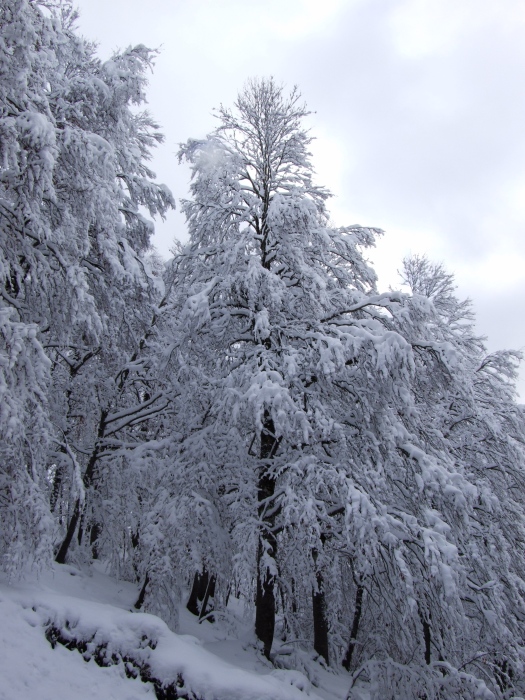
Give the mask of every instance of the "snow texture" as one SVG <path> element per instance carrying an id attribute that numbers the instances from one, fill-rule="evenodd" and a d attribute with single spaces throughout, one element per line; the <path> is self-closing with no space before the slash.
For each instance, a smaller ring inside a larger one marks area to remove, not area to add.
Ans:
<path id="1" fill-rule="evenodd" d="M 110 656 L 131 658 L 150 667 L 152 675 L 168 685 L 183 676 L 185 690 L 204 700 L 319 700 L 320 696 L 302 672 L 283 669 L 273 670 L 270 665 L 257 660 L 254 649 L 246 653 L 235 640 L 210 643 L 209 623 L 202 626 L 193 623 L 195 631 L 202 633 L 204 640 L 188 634 L 174 634 L 159 617 L 130 611 L 137 592 L 133 585 L 116 581 L 92 568 L 88 574 L 70 566 L 55 566 L 53 572 L 14 587 L 4 583 L 0 584 L 0 671 L 2 700 L 26 700 L 33 697 L 42 700 L 86 700 L 99 697 L 109 700 L 136 700 L 155 697 L 153 685 L 126 676 L 125 661 L 105 667 L 98 666 L 93 659 L 86 661 L 102 645 L 109 660 Z M 70 651 L 58 642 L 53 649 L 44 632 L 52 626 L 69 633 L 73 639 L 89 641 L 83 655 L 75 650 Z M 223 647 L 219 656 L 206 649 L 206 645 Z M 332 692 L 324 690 L 323 697 L 333 698 Z M 339 690 L 349 685 L 345 680 Z M 339 685 L 334 677 L 331 685 Z"/>

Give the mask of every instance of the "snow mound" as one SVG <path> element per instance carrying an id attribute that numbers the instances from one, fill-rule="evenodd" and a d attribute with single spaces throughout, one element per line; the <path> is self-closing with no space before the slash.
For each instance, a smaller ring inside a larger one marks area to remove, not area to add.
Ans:
<path id="1" fill-rule="evenodd" d="M 13 587 L 0 582 L 0 654 L 1 700 L 27 700 L 30 696 L 43 700 L 82 700 L 100 696 L 107 700 L 138 700 L 144 698 L 186 698 L 196 700 L 320 700 L 305 676 L 297 671 L 275 670 L 262 674 L 236 667 L 207 650 L 197 638 L 172 632 L 159 617 L 130 610 L 134 589 L 130 584 L 118 583 L 99 574 L 89 576 L 73 568 L 57 566 L 52 576 Z"/>

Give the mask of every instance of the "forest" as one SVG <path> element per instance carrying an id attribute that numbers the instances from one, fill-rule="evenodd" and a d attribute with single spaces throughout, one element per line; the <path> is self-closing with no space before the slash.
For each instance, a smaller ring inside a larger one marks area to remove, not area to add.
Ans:
<path id="1" fill-rule="evenodd" d="M 236 608 L 253 631 L 253 651 L 271 668 L 307 671 L 300 653 L 345 681 L 349 699 L 508 700 L 525 694 L 525 410 L 516 400 L 515 384 L 521 353 L 507 349 L 490 353 L 476 330 L 471 303 L 457 296 L 453 273 L 422 255 L 403 259 L 398 290 L 381 291 L 366 254 L 382 230 L 362 225 L 333 226 L 328 207 L 330 192 L 316 183 L 305 120 L 309 113 L 299 91 L 270 77 L 248 81 L 232 106 L 218 106 L 214 132 L 180 145 L 178 157 L 191 167 L 190 197 L 177 204 L 187 218 L 188 243 L 174 243 L 172 259 L 163 261 L 150 244 L 155 220 L 176 206 L 175 197 L 148 167 L 152 151 L 164 142 L 160 127 L 143 106 L 155 52 L 139 44 L 104 61 L 75 28 L 76 13 L 69 1 L 0 0 L 0 568 L 4 580 L 17 587 L 29 570 L 100 566 L 112 578 L 136 585 L 133 610 L 157 616 L 176 634 L 182 609 L 212 627 Z M 67 624 L 46 628 L 47 641 L 83 651 Z M 170 696 L 157 682 L 156 697 L 209 699 L 185 686 L 183 677 Z"/>

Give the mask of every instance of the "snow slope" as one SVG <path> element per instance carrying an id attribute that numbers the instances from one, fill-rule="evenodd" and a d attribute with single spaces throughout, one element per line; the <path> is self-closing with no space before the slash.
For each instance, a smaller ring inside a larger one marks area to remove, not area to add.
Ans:
<path id="1" fill-rule="evenodd" d="M 332 700 L 344 698 L 348 689 L 348 677 L 329 673 L 316 664 L 314 687 L 302 672 L 295 670 L 275 669 L 249 644 L 250 632 L 246 629 L 239 640 L 240 620 L 235 619 L 214 625 L 204 622 L 201 626 L 187 611 L 181 611 L 180 630 L 191 634 L 174 634 L 159 617 L 131 611 L 138 592 L 133 585 L 115 580 L 92 568 L 87 572 L 68 566 L 56 566 L 52 571 L 14 586 L 0 581 L 0 700 L 85 700 L 96 698 L 107 700 L 138 700 L 156 697 L 153 682 L 142 682 L 140 675 L 156 679 L 164 686 L 178 684 L 180 692 L 188 692 L 203 700 Z M 93 660 L 97 655 L 111 665 L 102 668 Z M 74 650 L 67 649 L 64 643 L 74 646 Z"/>

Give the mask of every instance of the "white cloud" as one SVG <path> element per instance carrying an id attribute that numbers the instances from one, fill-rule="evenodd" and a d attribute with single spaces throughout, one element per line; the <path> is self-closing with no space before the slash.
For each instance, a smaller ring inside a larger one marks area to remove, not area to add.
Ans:
<path id="1" fill-rule="evenodd" d="M 416 59 L 433 53 L 446 51 L 460 36 L 471 14 L 468 2 L 450 2 L 446 0 L 407 0 L 397 4 L 391 14 L 390 19 L 392 38 L 397 51 L 403 56 Z"/>
<path id="2" fill-rule="evenodd" d="M 336 17 L 344 6 L 348 6 L 350 0 L 303 0 L 288 0 L 284 3 L 280 0 L 275 3 L 269 3 L 270 7 L 266 6 L 265 17 L 266 17 L 265 26 L 282 39 L 288 41 L 305 37 L 310 34 L 319 32 L 328 23 Z M 353 5 L 363 0 L 351 0 Z"/>
<path id="3" fill-rule="evenodd" d="M 484 28 L 492 26 L 501 29 L 505 27 L 513 33 L 525 25 L 525 6 L 521 0 L 507 0 L 504 4 L 496 3 L 491 0 L 401 0 L 395 3 L 389 19 L 393 42 L 400 55 L 413 59 L 419 59 L 432 54 L 444 54 L 452 50 L 467 39 Z"/>

